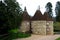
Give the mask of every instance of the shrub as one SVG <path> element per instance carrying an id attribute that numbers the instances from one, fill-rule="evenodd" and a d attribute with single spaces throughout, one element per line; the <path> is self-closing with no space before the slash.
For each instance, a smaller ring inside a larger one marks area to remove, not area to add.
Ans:
<path id="1" fill-rule="evenodd" d="M 18 31 L 18 29 L 13 29 L 9 31 L 9 35 L 8 36 L 5 40 L 10 40 L 20 38 L 25 38 L 31 36 L 31 34 L 29 33 L 23 33 Z"/>

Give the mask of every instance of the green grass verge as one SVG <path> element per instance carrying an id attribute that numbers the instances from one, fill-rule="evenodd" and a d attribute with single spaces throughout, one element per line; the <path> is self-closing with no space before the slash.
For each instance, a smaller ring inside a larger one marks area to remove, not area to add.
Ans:
<path id="1" fill-rule="evenodd" d="M 25 38 L 31 36 L 31 34 L 27 33 L 18 33 L 18 38 Z"/>
<path id="2" fill-rule="evenodd" d="M 60 31 L 60 22 L 55 22 L 54 25 L 54 30 L 56 30 Z"/>
<path id="3" fill-rule="evenodd" d="M 26 33 L 18 32 L 18 29 L 14 29 L 9 31 L 9 35 L 1 40 L 11 40 L 19 38 L 25 38 L 31 36 L 31 34 L 30 33 Z"/>
<path id="4" fill-rule="evenodd" d="M 20 38 L 25 38 L 31 36 L 30 34 L 23 33 L 17 32 L 19 33 L 10 33 L 8 37 L 6 38 L 9 40 Z"/>
<path id="5" fill-rule="evenodd" d="M 60 37 L 56 39 L 56 40 L 60 40 Z"/>

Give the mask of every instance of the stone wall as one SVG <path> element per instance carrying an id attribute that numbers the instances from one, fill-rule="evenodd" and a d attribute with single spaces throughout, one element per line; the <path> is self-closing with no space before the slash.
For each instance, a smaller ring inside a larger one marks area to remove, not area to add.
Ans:
<path id="1" fill-rule="evenodd" d="M 53 35 L 53 21 L 32 21 L 31 24 L 32 29 L 32 33 L 34 34 L 47 35 Z M 48 25 L 46 24 L 49 23 Z"/>
<path id="2" fill-rule="evenodd" d="M 31 24 L 32 29 L 32 33 L 35 34 L 46 35 L 46 21 L 32 21 Z"/>
<path id="3" fill-rule="evenodd" d="M 53 35 L 53 29 L 54 31 L 53 26 L 53 21 L 47 21 L 46 23 L 46 27 L 47 29 L 48 26 L 48 30 L 46 29 L 46 33 L 48 35 Z M 48 25 L 47 27 L 47 23 L 49 23 Z"/>
<path id="4" fill-rule="evenodd" d="M 31 26 L 31 30 L 33 34 L 46 35 L 53 35 L 53 21 L 31 21 L 31 25 L 30 24 L 30 22 L 28 21 L 23 21 L 21 24 L 20 30 L 21 32 L 25 32 L 30 31 L 30 25 Z"/>
<path id="5" fill-rule="evenodd" d="M 30 22 L 28 21 L 22 21 L 20 29 L 21 32 L 26 32 L 30 30 Z"/>

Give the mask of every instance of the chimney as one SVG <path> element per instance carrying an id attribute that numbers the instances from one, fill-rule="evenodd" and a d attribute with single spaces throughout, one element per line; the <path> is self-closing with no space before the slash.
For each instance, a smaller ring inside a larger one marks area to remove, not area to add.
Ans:
<path id="1" fill-rule="evenodd" d="M 27 10 L 26 9 L 26 5 L 24 8 L 25 13 Z"/>
<path id="2" fill-rule="evenodd" d="M 37 10 L 40 10 L 40 5 L 39 5 Z"/>

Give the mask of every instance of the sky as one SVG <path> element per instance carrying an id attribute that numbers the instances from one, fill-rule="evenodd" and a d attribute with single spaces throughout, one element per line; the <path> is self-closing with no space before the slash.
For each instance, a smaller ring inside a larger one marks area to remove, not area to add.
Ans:
<path id="1" fill-rule="evenodd" d="M 54 9 L 55 11 L 56 2 L 60 0 L 17 0 L 19 3 L 22 9 L 24 10 L 25 5 L 27 10 L 27 13 L 28 11 L 29 15 L 34 16 L 35 13 L 39 6 L 40 6 L 40 9 L 42 13 L 43 15 L 45 11 L 45 7 L 48 2 L 51 2 L 53 6 L 52 8 L 53 14 L 53 16 L 56 16 L 55 13 Z"/>

